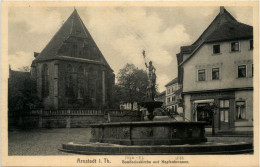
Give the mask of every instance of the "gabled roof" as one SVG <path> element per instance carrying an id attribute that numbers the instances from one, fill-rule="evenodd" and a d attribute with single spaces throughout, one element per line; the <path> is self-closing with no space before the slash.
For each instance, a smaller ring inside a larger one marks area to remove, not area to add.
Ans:
<path id="1" fill-rule="evenodd" d="M 166 92 L 167 91 L 165 91 L 158 93 L 156 96 L 156 97 L 165 96 Z"/>
<path id="2" fill-rule="evenodd" d="M 178 78 L 174 78 L 174 79 L 170 81 L 170 82 L 165 85 L 166 87 L 176 83 L 178 82 Z"/>
<path id="3" fill-rule="evenodd" d="M 240 39 L 248 39 L 253 38 L 253 27 L 242 23 L 236 22 L 227 22 L 223 24 L 206 38 L 205 42 L 213 42 L 226 41 Z"/>
<path id="4" fill-rule="evenodd" d="M 224 7 L 220 7 L 220 11 L 219 13 L 211 23 L 204 31 L 199 37 L 192 45 L 186 46 L 181 47 L 181 53 L 192 53 L 195 49 L 196 48 L 206 40 L 208 40 L 212 33 L 224 25 L 232 23 L 239 23 Z M 241 22 L 240 24 L 242 24 Z"/>
<path id="5" fill-rule="evenodd" d="M 243 39 L 249 39 L 253 38 L 253 27 L 249 25 L 244 24 L 237 21 L 224 7 L 220 7 L 220 12 L 208 27 L 202 34 L 192 45 L 188 46 L 181 47 L 181 53 L 191 53 L 191 55 L 185 60 L 178 65 L 181 65 L 188 61 L 199 49 L 204 43 L 215 42 L 227 41 Z"/>
<path id="6" fill-rule="evenodd" d="M 65 42 L 68 38 L 73 37 L 82 38 L 80 39 L 85 39 L 88 41 L 88 45 L 96 47 L 98 51 L 101 56 L 103 63 L 109 67 L 112 70 L 105 59 L 101 52 L 98 48 L 95 42 L 88 31 L 81 19 L 76 9 L 75 9 L 68 19 L 67 19 L 61 27 L 46 46 L 41 52 L 35 59 L 37 61 L 51 60 L 56 59 L 59 57 L 58 53 L 61 47 Z"/>

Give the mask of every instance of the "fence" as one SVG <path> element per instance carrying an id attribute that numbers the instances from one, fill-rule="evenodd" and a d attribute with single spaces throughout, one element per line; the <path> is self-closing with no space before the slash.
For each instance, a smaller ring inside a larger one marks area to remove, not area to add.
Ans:
<path id="1" fill-rule="evenodd" d="M 123 122 L 140 121 L 142 120 L 142 116 L 141 112 L 137 111 L 121 110 L 102 110 L 80 109 L 69 109 L 65 110 L 61 109 L 62 110 L 39 110 L 23 111 L 16 113 L 9 114 L 8 119 L 9 126 L 17 126 L 27 128 L 70 128 L 89 127 L 89 125 L 94 123 L 115 122 Z"/>

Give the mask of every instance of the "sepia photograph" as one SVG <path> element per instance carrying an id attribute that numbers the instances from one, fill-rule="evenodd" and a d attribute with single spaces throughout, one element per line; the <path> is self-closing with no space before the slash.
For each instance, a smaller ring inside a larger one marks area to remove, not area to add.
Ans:
<path id="1" fill-rule="evenodd" d="M 259 110 L 258 106 L 259 86 L 258 80 L 259 74 L 258 58 L 259 32 L 258 2 L 236 3 L 214 3 L 202 4 L 173 2 L 168 4 L 151 2 L 144 3 L 122 2 L 116 5 L 111 2 L 68 3 L 41 2 L 30 3 L 6 2 L 2 7 L 2 40 L 1 91 L 1 118 L 2 158 L 6 156 L 3 166 L 29 166 L 27 160 L 56 157 L 65 160 L 59 163 L 51 161 L 34 163 L 42 166 L 54 164 L 61 165 L 72 160 L 65 166 L 140 166 L 163 165 L 196 166 L 197 160 L 193 156 L 200 158 L 200 164 L 208 158 L 207 166 L 227 166 L 224 162 L 213 163 L 219 158 L 227 157 L 236 162 L 238 167 L 242 156 L 251 162 L 246 166 L 258 166 L 259 148 L 258 144 Z M 24 158 L 24 164 L 15 160 L 19 158 Z M 245 166 L 245 162 L 241 162 L 240 166 Z"/>

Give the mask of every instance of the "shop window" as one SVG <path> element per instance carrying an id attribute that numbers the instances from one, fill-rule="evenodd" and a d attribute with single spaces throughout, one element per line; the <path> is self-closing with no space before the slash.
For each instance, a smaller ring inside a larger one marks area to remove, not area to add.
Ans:
<path id="1" fill-rule="evenodd" d="M 242 78 L 246 77 L 246 65 L 242 65 L 238 66 L 238 78 Z"/>
<path id="2" fill-rule="evenodd" d="M 239 51 L 240 47 L 239 49 L 239 42 L 231 42 L 231 52 L 234 52 Z"/>
<path id="3" fill-rule="evenodd" d="M 253 40 L 250 40 L 250 50 L 254 49 L 253 48 Z"/>
<path id="4" fill-rule="evenodd" d="M 209 108 L 208 106 L 210 105 L 207 103 L 199 103 L 197 106 L 196 111 L 197 109 L 197 121 L 205 121 L 209 123 L 211 126 L 212 122 L 212 118 L 211 113 L 212 112 Z"/>
<path id="5" fill-rule="evenodd" d="M 198 70 L 198 81 L 205 81 L 206 79 L 206 74 L 205 69 L 200 69 L 202 70 Z"/>
<path id="6" fill-rule="evenodd" d="M 213 45 L 213 54 L 219 54 L 220 52 L 220 45 L 219 44 L 217 45 Z"/>
<path id="7" fill-rule="evenodd" d="M 229 122 L 229 100 L 220 100 L 220 109 L 219 107 L 220 113 L 220 121 L 223 122 Z"/>
<path id="8" fill-rule="evenodd" d="M 246 118 L 246 114 L 245 101 L 237 101 L 236 104 L 236 120 L 245 120 Z"/>
<path id="9" fill-rule="evenodd" d="M 219 68 L 213 68 L 212 71 L 212 80 L 219 80 Z"/>

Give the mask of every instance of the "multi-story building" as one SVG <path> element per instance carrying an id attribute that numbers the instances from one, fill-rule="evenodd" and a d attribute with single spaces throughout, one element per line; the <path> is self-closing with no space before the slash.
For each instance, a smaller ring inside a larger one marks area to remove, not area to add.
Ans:
<path id="1" fill-rule="evenodd" d="M 35 58 L 32 63 L 31 68 L 31 74 L 37 81 L 37 87 L 39 96 L 43 101 L 45 109 L 74 108 L 100 108 L 105 106 L 109 107 L 112 103 L 112 93 L 115 77 L 113 71 L 107 62 L 82 21 L 76 9 L 64 23 L 58 31 L 42 51 L 34 54 Z"/>
<path id="2" fill-rule="evenodd" d="M 187 119 L 194 121 L 207 121 L 212 123 L 214 121 L 215 132 L 250 133 L 253 131 L 253 50 L 253 27 L 239 22 L 223 7 L 220 7 L 220 12 L 208 27 L 194 43 L 189 46 L 182 46 L 179 54 L 177 54 L 178 64 L 178 69 L 179 81 L 183 86 L 184 110 L 184 114 Z"/>
<path id="3" fill-rule="evenodd" d="M 179 83 L 178 82 L 178 78 L 174 78 L 174 79 L 170 81 L 170 82 L 165 85 L 166 89 L 165 102 L 165 107 L 174 111 L 177 111 L 179 113 L 183 113 L 181 104 L 180 106 L 181 96 L 181 87 Z"/>

